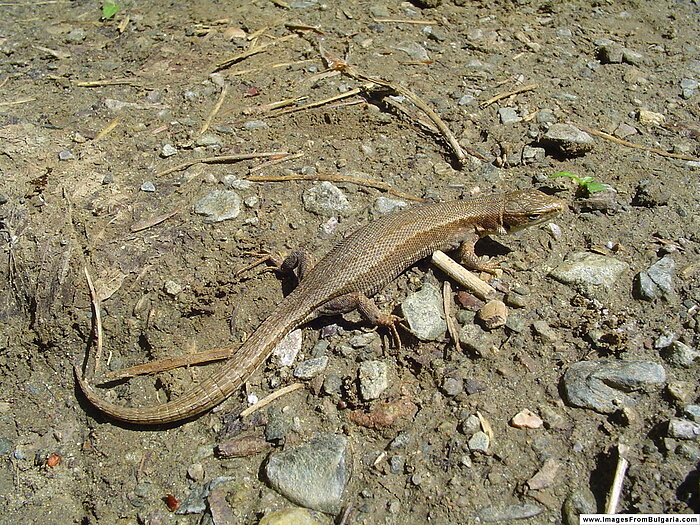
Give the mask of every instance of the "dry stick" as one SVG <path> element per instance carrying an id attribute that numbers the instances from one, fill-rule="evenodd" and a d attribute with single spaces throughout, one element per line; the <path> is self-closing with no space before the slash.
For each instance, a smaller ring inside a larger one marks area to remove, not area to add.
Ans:
<path id="1" fill-rule="evenodd" d="M 262 71 L 295 65 L 311 62 L 315 61 L 317 59 L 304 59 L 299 61 L 286 62 L 278 63 L 262 67 L 254 68 L 232 72 L 228 73 L 229 76 L 238 76 L 254 72 Z"/>
<path id="2" fill-rule="evenodd" d="M 122 118 L 118 117 L 111 121 L 108 125 L 97 134 L 93 140 L 93 142 L 100 140 L 114 129 L 115 129 L 120 122 Z"/>
<path id="3" fill-rule="evenodd" d="M 302 174 L 290 174 L 292 175 L 272 176 L 259 175 L 246 177 L 246 180 L 257 182 L 272 182 L 295 181 L 325 181 L 350 183 L 382 190 L 399 197 L 418 202 L 424 202 L 422 198 L 393 189 L 387 184 L 378 180 L 355 177 L 336 174 L 318 174 L 314 175 Z"/>
<path id="4" fill-rule="evenodd" d="M 632 148 L 648 151 L 666 157 L 699 162 L 700 158 L 687 155 L 671 153 L 664 150 L 627 141 L 601 131 L 582 126 L 578 126 L 584 131 L 590 134 L 595 135 L 610 141 Z"/>
<path id="5" fill-rule="evenodd" d="M 15 101 L 1 102 L 0 103 L 0 107 L 5 106 L 17 105 L 31 102 L 35 100 L 36 100 L 36 98 L 30 97 L 31 98 L 26 98 Z"/>
<path id="6" fill-rule="evenodd" d="M 122 79 L 102 80 L 80 82 L 76 83 L 76 87 L 98 87 L 114 85 L 138 85 L 138 79 L 134 78 L 131 79 L 127 78 Z"/>
<path id="7" fill-rule="evenodd" d="M 352 96 L 357 95 L 364 90 L 361 88 L 356 88 L 346 92 L 318 101 L 313 102 L 300 106 L 280 111 L 270 115 L 274 117 L 288 114 L 296 112 L 302 111 L 322 106 L 338 100 L 344 99 Z"/>
<path id="8" fill-rule="evenodd" d="M 433 263 L 450 277 L 469 290 L 480 299 L 484 300 L 493 296 L 496 292 L 489 284 L 483 281 L 477 276 L 456 262 L 443 252 L 438 250 L 433 253 L 432 258 Z"/>
<path id="9" fill-rule="evenodd" d="M 86 266 L 84 267 L 84 271 L 90 293 L 93 316 L 93 328 L 96 334 L 96 338 L 95 365 L 93 374 L 98 370 L 101 357 L 102 357 L 103 337 L 103 333 L 101 319 L 100 302 L 95 289 L 93 282 Z"/>
<path id="10" fill-rule="evenodd" d="M 233 162 L 258 158 L 262 158 L 291 155 L 289 152 L 281 151 L 275 152 L 267 152 L 240 154 L 220 156 L 206 157 L 191 160 L 160 172 L 155 175 L 159 177 L 184 169 L 186 169 L 193 165 L 200 163 L 211 164 Z"/>
<path id="11" fill-rule="evenodd" d="M 131 225 L 130 230 L 133 233 L 141 231 L 149 228 L 161 223 L 170 218 L 174 216 L 182 210 L 182 206 L 178 206 L 178 207 L 170 211 L 155 217 L 139 221 Z"/>
<path id="12" fill-rule="evenodd" d="M 443 306 L 448 332 L 454 343 L 455 349 L 459 352 L 461 352 L 461 348 L 458 331 L 455 320 L 452 314 L 452 289 L 450 283 L 446 280 L 443 284 Z"/>
<path id="13" fill-rule="evenodd" d="M 390 23 L 405 24 L 428 25 L 438 25 L 438 22 L 434 20 L 412 20 L 402 19 L 380 18 L 373 18 L 374 21 L 378 23 Z"/>
<path id="14" fill-rule="evenodd" d="M 530 84 L 513 90 L 508 92 L 502 93 L 491 98 L 482 103 L 480 107 L 484 108 L 502 99 L 507 98 L 520 93 L 534 90 L 538 88 L 538 84 Z"/>
<path id="15" fill-rule="evenodd" d="M 303 157 L 305 155 L 302 151 L 298 153 L 281 158 L 273 159 L 262 163 L 250 168 L 249 173 L 250 174 L 257 172 L 288 161 Z"/>
<path id="16" fill-rule="evenodd" d="M 215 105 L 212 110 L 207 117 L 200 130 L 199 133 L 201 136 L 209 127 L 213 119 L 220 109 L 222 105 L 227 94 L 227 88 L 228 87 L 224 86 L 218 99 Z"/>
<path id="17" fill-rule="evenodd" d="M 606 505 L 605 514 L 613 514 L 617 513 L 617 509 L 622 489 L 622 485 L 629 462 L 625 459 L 624 454 L 626 454 L 629 449 L 628 445 L 618 444 L 618 460 L 612 486 L 608 496 L 608 500 Z"/>
<path id="18" fill-rule="evenodd" d="M 268 47 L 287 40 L 298 37 L 296 34 L 291 34 L 266 43 L 255 46 L 224 61 L 216 65 L 214 71 L 219 71 L 228 67 L 244 59 L 263 51 Z"/>
<path id="19" fill-rule="evenodd" d="M 239 345 L 229 345 L 191 354 L 184 355 L 160 359 L 147 363 L 110 372 L 104 374 L 104 378 L 109 381 L 129 378 L 141 375 L 147 375 L 182 367 L 227 359 L 232 356 Z"/>
<path id="20" fill-rule="evenodd" d="M 294 391 L 304 387 L 303 383 L 293 383 L 270 394 L 255 404 L 242 411 L 240 414 L 241 418 L 245 417 L 264 407 L 280 397 Z"/>

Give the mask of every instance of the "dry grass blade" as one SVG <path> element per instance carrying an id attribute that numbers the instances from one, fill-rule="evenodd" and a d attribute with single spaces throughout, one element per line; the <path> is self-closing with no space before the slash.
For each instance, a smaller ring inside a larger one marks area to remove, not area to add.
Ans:
<path id="1" fill-rule="evenodd" d="M 80 82 L 76 83 L 76 87 L 99 87 L 117 85 L 124 85 L 139 86 L 138 79 L 134 78 L 125 78 L 121 79 L 110 79 L 91 81 Z"/>
<path id="2" fill-rule="evenodd" d="M 200 135 L 204 133 L 209 127 L 213 119 L 219 111 L 226 97 L 227 93 L 227 88 L 228 87 L 224 86 L 218 99 L 215 105 L 212 110 L 207 117 L 205 121 L 199 131 Z"/>
<path id="3" fill-rule="evenodd" d="M 257 158 L 278 157 L 283 157 L 291 154 L 289 152 L 281 151 L 277 151 L 275 152 L 265 152 L 253 153 L 230 155 L 207 157 L 197 159 L 193 159 L 160 172 L 155 176 L 160 177 L 184 169 L 199 163 L 212 164 L 221 163 L 236 162 L 244 160 L 248 160 Z"/>
<path id="4" fill-rule="evenodd" d="M 86 266 L 85 266 L 84 271 L 90 293 L 93 316 L 93 327 L 96 337 L 95 365 L 93 374 L 98 370 L 102 356 L 103 342 L 103 332 L 101 318 L 101 312 L 100 303 L 91 277 Z"/>
<path id="5" fill-rule="evenodd" d="M 520 93 L 534 90 L 538 88 L 538 84 L 531 84 L 506 92 L 502 93 L 491 98 L 485 101 L 481 105 L 481 107 L 484 108 L 498 101 L 515 95 Z"/>
<path id="6" fill-rule="evenodd" d="M 280 397 L 296 390 L 303 388 L 303 383 L 294 383 L 272 393 L 253 405 L 244 410 L 240 414 L 241 418 L 245 417 L 266 406 Z"/>
<path id="7" fill-rule="evenodd" d="M 20 99 L 20 100 L 4 102 L 0 102 L 0 107 L 16 105 L 28 103 L 36 100 L 36 98 L 30 97 L 28 98 Z"/>
<path id="8" fill-rule="evenodd" d="M 173 210 L 152 218 L 139 221 L 131 225 L 130 230 L 133 233 L 141 231 L 149 228 L 161 223 L 170 218 L 174 216 L 181 211 L 182 207 L 181 205 Z"/>
<path id="9" fill-rule="evenodd" d="M 249 49 L 234 56 L 216 65 L 213 72 L 216 72 L 229 67 L 249 57 L 259 53 L 272 46 L 294 38 L 298 38 L 297 34 L 291 34 L 266 43 L 255 45 Z"/>
<path id="10" fill-rule="evenodd" d="M 449 281 L 444 281 L 443 286 L 443 306 L 448 332 L 455 345 L 455 349 L 459 352 L 461 352 L 461 348 L 458 330 L 454 317 L 452 314 L 453 307 L 452 294 L 452 289 Z"/>
<path id="11" fill-rule="evenodd" d="M 93 141 L 94 142 L 98 141 L 108 134 L 118 126 L 122 118 L 118 117 L 113 119 L 109 124 L 96 135 Z"/>
<path id="12" fill-rule="evenodd" d="M 612 142 L 628 147 L 642 150 L 657 154 L 661 156 L 689 161 L 700 162 L 700 158 L 682 154 L 671 153 L 657 148 L 641 145 L 621 139 L 607 133 L 597 130 L 581 126 L 578 127 L 588 133 L 605 139 Z"/>

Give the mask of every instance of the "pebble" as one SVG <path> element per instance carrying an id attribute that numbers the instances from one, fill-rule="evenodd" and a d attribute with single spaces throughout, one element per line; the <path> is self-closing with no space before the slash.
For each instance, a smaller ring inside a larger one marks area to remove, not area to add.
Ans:
<path id="1" fill-rule="evenodd" d="M 241 179 L 236 176 L 237 175 L 230 174 L 223 176 L 222 181 L 223 185 L 228 189 L 239 190 L 245 190 L 249 189 L 253 186 L 253 182 L 249 180 L 245 179 Z"/>
<path id="2" fill-rule="evenodd" d="M 633 290 L 637 298 L 650 301 L 659 298 L 666 300 L 673 300 L 676 294 L 674 288 L 673 281 L 675 266 L 675 261 L 670 255 L 666 255 L 648 268 L 640 272 L 635 278 Z"/>
<path id="3" fill-rule="evenodd" d="M 553 485 L 562 466 L 560 462 L 553 458 L 549 458 L 545 460 L 543 465 L 534 476 L 527 481 L 528 488 L 531 490 L 540 490 Z"/>
<path id="4" fill-rule="evenodd" d="M 195 203 L 194 208 L 195 213 L 205 216 L 204 222 L 209 223 L 215 223 L 234 218 L 240 214 L 242 201 L 240 197 L 236 192 L 229 190 L 214 190 Z"/>
<path id="5" fill-rule="evenodd" d="M 395 474 L 403 474 L 405 471 L 405 464 L 406 460 L 405 456 L 401 455 L 393 455 L 389 460 L 390 473 Z"/>
<path id="6" fill-rule="evenodd" d="M 341 377 L 335 374 L 327 374 L 324 379 L 323 386 L 323 392 L 327 395 L 331 395 L 336 394 L 341 392 L 343 382 Z"/>
<path id="7" fill-rule="evenodd" d="M 668 436 L 676 439 L 693 440 L 700 440 L 700 423 L 693 422 L 685 419 L 674 418 L 669 421 L 668 428 Z"/>
<path id="8" fill-rule="evenodd" d="M 164 144 L 161 149 L 160 155 L 164 158 L 170 157 L 178 153 L 178 150 L 173 145 L 169 144 Z"/>
<path id="9" fill-rule="evenodd" d="M 543 341 L 547 343 L 553 343 L 559 340 L 559 337 L 556 331 L 551 327 L 544 320 L 538 320 L 540 321 L 535 321 L 532 325 L 535 335 L 539 337 Z"/>
<path id="10" fill-rule="evenodd" d="M 419 44 L 415 42 L 401 42 L 392 47 L 394 49 L 402 51 L 408 55 L 412 60 L 424 62 L 430 61 L 430 56 L 424 47 Z"/>
<path id="11" fill-rule="evenodd" d="M 5 194 L 0 194 L 0 205 L 3 205 L 9 202 L 9 197 Z"/>
<path id="12" fill-rule="evenodd" d="M 671 365 L 682 368 L 689 368 L 693 366 L 695 362 L 700 356 L 700 352 L 688 345 L 679 341 L 673 341 L 664 353 L 666 359 Z"/>
<path id="13" fill-rule="evenodd" d="M 446 377 L 443 381 L 442 388 L 445 394 L 451 397 L 453 397 L 463 392 L 464 388 L 464 382 L 462 378 L 456 377 Z"/>
<path id="14" fill-rule="evenodd" d="M 155 192 L 156 188 L 154 184 L 150 181 L 146 181 L 140 186 L 140 190 L 146 192 Z"/>
<path id="15" fill-rule="evenodd" d="M 391 199 L 384 197 L 378 197 L 374 203 L 374 211 L 380 215 L 384 215 L 398 211 L 399 211 L 407 207 L 407 202 L 395 199 Z"/>
<path id="16" fill-rule="evenodd" d="M 666 117 L 662 114 L 643 109 L 639 109 L 637 113 L 637 117 L 639 122 L 644 125 L 651 127 L 659 127 L 665 123 Z"/>
<path id="17" fill-rule="evenodd" d="M 595 142 L 593 138 L 587 133 L 568 123 L 556 123 L 551 125 L 543 137 L 542 142 L 553 147 L 566 156 L 580 156 L 592 150 Z"/>
<path id="18" fill-rule="evenodd" d="M 329 360 L 328 356 L 320 356 L 322 357 L 313 358 L 303 361 L 296 366 L 293 373 L 294 377 L 307 380 L 315 377 L 322 373 L 327 368 Z"/>
<path id="19" fill-rule="evenodd" d="M 415 336 L 424 341 L 431 341 L 438 340 L 443 338 L 447 327 L 444 316 L 442 297 L 441 292 L 433 283 L 425 281 L 420 291 L 410 294 L 407 298 L 402 301 L 401 306 L 402 313 L 412 332 Z"/>
<path id="20" fill-rule="evenodd" d="M 360 392 L 363 399 L 367 401 L 379 398 L 389 385 L 388 368 L 386 362 L 374 360 L 375 361 L 366 361 L 361 364 L 359 368 L 359 374 Z"/>
<path id="21" fill-rule="evenodd" d="M 299 508 L 290 508 L 273 512 L 264 516 L 260 521 L 258 525 L 331 525 L 332 521 L 329 517 L 309 509 Z"/>
<path id="22" fill-rule="evenodd" d="M 182 285 L 172 280 L 167 280 L 164 284 L 163 290 L 169 295 L 174 297 L 178 295 L 183 289 Z"/>
<path id="23" fill-rule="evenodd" d="M 477 431 L 469 438 L 468 443 L 469 449 L 473 452 L 487 453 L 490 445 L 490 438 L 485 432 L 481 431 Z"/>
<path id="24" fill-rule="evenodd" d="M 665 384 L 666 374 L 664 368 L 660 364 L 648 361 L 632 360 L 624 361 L 602 360 L 600 361 L 582 361 L 571 365 L 565 373 L 562 380 L 563 391 L 568 404 L 576 407 L 592 409 L 602 413 L 612 413 L 625 406 L 634 406 L 636 401 L 628 392 Z"/>
<path id="25" fill-rule="evenodd" d="M 194 514 L 199 514 L 204 512 L 207 508 L 206 499 L 217 486 L 234 481 L 234 477 L 218 477 L 206 483 L 195 485 L 187 497 L 183 499 L 175 513 L 179 515 Z"/>
<path id="26" fill-rule="evenodd" d="M 477 318 L 488 331 L 502 327 L 506 324 L 508 317 L 508 310 L 505 304 L 499 300 L 491 300 L 484 305 L 477 313 Z"/>
<path id="27" fill-rule="evenodd" d="M 536 516 L 543 512 L 543 508 L 537 505 L 528 503 L 516 504 L 492 506 L 483 507 L 476 511 L 475 515 L 481 522 L 495 522 L 517 520 L 529 518 Z"/>
<path id="28" fill-rule="evenodd" d="M 470 324 L 466 324 L 460 329 L 459 336 L 460 343 L 463 345 L 466 350 L 476 355 L 483 356 L 492 355 L 495 344 L 495 340 L 493 336 L 486 332 L 478 325 L 471 323 Z"/>
<path id="29" fill-rule="evenodd" d="M 546 155 L 546 149 L 527 145 L 523 147 L 522 154 L 522 159 L 523 163 L 527 164 L 531 164 L 540 162 L 544 160 Z"/>
<path id="30" fill-rule="evenodd" d="M 588 487 L 575 489 L 572 493 L 565 501 L 562 510 L 564 525 L 580 525 L 579 518 L 580 514 L 592 514 L 597 512 L 597 505 L 595 497 Z"/>
<path id="31" fill-rule="evenodd" d="M 213 146 L 217 146 L 221 144 L 221 138 L 216 135 L 212 134 L 205 134 L 198 138 L 195 142 L 196 146 L 204 147 Z"/>
<path id="32" fill-rule="evenodd" d="M 331 514 L 337 514 L 342 508 L 343 494 L 350 477 L 350 469 L 352 464 L 348 440 L 342 435 L 322 433 L 305 443 L 271 455 L 265 467 L 265 474 L 274 489 L 292 502 L 305 507 Z"/>
<path id="33" fill-rule="evenodd" d="M 83 28 L 78 27 L 73 29 L 67 34 L 65 35 L 64 40 L 68 43 L 72 43 L 76 44 L 81 42 L 85 40 L 87 35 Z"/>
<path id="34" fill-rule="evenodd" d="M 543 424 L 543 420 L 537 415 L 529 409 L 524 409 L 514 416 L 513 417 L 510 422 L 511 426 L 521 429 L 535 429 L 540 428 Z"/>
<path id="35" fill-rule="evenodd" d="M 250 131 L 254 130 L 265 129 L 270 126 L 264 121 L 260 120 L 252 120 L 250 121 L 246 121 L 243 125 L 244 129 Z"/>
<path id="36" fill-rule="evenodd" d="M 691 405 L 687 405 L 683 410 L 683 414 L 690 419 L 696 423 L 700 423 L 700 405 L 693 404 Z"/>
<path id="37" fill-rule="evenodd" d="M 75 158 L 73 154 L 68 150 L 62 150 L 58 155 L 59 160 L 62 161 L 71 160 Z"/>
<path id="38" fill-rule="evenodd" d="M 352 336 L 348 341 L 351 347 L 356 348 L 366 348 L 372 346 L 376 344 L 381 344 L 380 335 L 375 331 L 371 331 L 369 332 L 365 332 Z"/>
<path id="39" fill-rule="evenodd" d="M 291 366 L 294 362 L 302 346 L 303 339 L 302 337 L 302 329 L 295 329 L 287 334 L 275 347 L 272 353 L 274 359 L 277 365 L 281 367 L 286 366 Z"/>
<path id="40" fill-rule="evenodd" d="M 509 107 L 505 107 L 503 108 L 499 108 L 498 111 L 499 117 L 502 124 L 506 124 L 515 123 L 522 121 L 522 117 L 518 113 L 517 108 Z"/>
<path id="41" fill-rule="evenodd" d="M 303 193 L 302 198 L 304 209 L 309 212 L 317 215 L 329 217 L 337 215 L 346 215 L 350 210 L 350 206 L 348 200 L 343 193 L 338 187 L 327 181 L 324 181 L 308 189 Z"/>
<path id="42" fill-rule="evenodd" d="M 201 482 L 204 478 L 204 469 L 201 463 L 194 463 L 188 467 L 187 472 L 187 476 L 192 480 L 196 482 Z"/>
<path id="43" fill-rule="evenodd" d="M 607 295 L 623 273 L 629 268 L 628 264 L 611 257 L 587 252 L 575 252 L 567 255 L 563 263 L 550 272 L 550 276 L 559 281 L 576 289 L 584 295 L 590 298 Z"/>

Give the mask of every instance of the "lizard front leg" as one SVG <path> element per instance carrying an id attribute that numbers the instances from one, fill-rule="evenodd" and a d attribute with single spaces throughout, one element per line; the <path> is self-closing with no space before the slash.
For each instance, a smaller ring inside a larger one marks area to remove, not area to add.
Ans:
<path id="1" fill-rule="evenodd" d="M 499 264 L 488 261 L 486 262 L 480 259 L 476 254 L 474 250 L 475 243 L 481 238 L 478 234 L 474 233 L 472 238 L 462 242 L 458 250 L 458 255 L 460 263 L 468 269 L 482 271 L 496 275 L 496 270 L 500 269 Z"/>

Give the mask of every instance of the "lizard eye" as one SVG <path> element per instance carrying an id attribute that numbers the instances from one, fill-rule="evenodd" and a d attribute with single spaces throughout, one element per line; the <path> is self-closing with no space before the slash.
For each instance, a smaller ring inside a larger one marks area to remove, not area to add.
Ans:
<path id="1" fill-rule="evenodd" d="M 538 213 L 528 214 L 528 219 L 532 221 L 539 219 L 541 216 L 542 215 Z"/>

